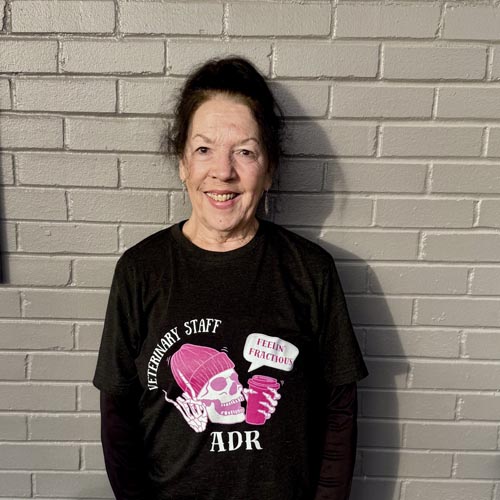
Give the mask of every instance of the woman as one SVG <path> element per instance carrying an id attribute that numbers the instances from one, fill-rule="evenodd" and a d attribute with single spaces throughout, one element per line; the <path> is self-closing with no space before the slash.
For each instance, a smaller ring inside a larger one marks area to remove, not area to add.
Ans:
<path id="1" fill-rule="evenodd" d="M 107 471 L 117 499 L 236 499 L 240 500 L 345 499 L 349 496 L 356 440 L 356 381 L 367 374 L 350 323 L 334 263 L 329 254 L 316 245 L 284 229 L 255 217 L 259 202 L 270 188 L 280 153 L 281 114 L 262 76 L 244 59 L 230 58 L 206 63 L 187 80 L 177 106 L 171 142 L 179 160 L 179 175 L 193 205 L 190 219 L 151 236 L 126 252 L 116 264 L 94 383 L 101 392 L 102 438 Z"/>

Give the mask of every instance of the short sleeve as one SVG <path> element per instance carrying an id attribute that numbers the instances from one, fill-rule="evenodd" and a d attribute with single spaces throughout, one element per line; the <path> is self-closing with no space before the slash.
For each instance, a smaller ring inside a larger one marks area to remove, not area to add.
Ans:
<path id="1" fill-rule="evenodd" d="M 361 353 L 350 319 L 342 287 L 332 258 L 330 266 L 325 275 L 322 297 L 322 316 L 320 335 L 320 353 L 323 363 L 324 379 L 329 386 L 335 386 L 355 382 L 367 376 L 368 372 Z"/>
<path id="2" fill-rule="evenodd" d="M 139 317 L 138 284 L 132 267 L 126 266 L 124 255 L 117 263 L 114 274 L 109 296 L 100 348 L 93 383 L 98 389 L 111 394 L 128 394 L 138 382 L 138 378 L 135 361 L 139 348 L 138 317 Z"/>

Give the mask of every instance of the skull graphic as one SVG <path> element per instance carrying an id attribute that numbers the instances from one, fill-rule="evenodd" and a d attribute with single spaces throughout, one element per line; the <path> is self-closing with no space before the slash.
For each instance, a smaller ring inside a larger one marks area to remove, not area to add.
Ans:
<path id="1" fill-rule="evenodd" d="M 238 375 L 232 367 L 215 375 L 206 383 L 197 396 L 197 399 L 204 403 L 207 410 L 209 420 L 214 423 L 229 424 L 241 422 L 245 420 L 245 411 L 241 404 L 244 399 L 242 386 L 239 382 Z"/>

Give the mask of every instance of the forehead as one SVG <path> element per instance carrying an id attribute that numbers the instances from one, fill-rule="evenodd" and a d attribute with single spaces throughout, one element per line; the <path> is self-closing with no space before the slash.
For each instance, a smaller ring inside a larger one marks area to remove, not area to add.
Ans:
<path id="1" fill-rule="evenodd" d="M 250 107 L 237 98 L 223 95 L 216 95 L 201 104 L 194 114 L 191 121 L 190 128 L 190 135 L 194 135 L 198 133 L 209 132 L 215 133 L 222 130 L 229 131 L 239 134 L 258 135 L 259 131 L 258 125 L 254 118 L 253 113 Z"/>

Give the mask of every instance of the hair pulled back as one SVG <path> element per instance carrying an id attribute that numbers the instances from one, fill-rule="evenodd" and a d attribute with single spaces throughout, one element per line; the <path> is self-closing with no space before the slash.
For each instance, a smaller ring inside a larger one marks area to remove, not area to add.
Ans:
<path id="1" fill-rule="evenodd" d="M 206 101 L 218 94 L 228 95 L 240 100 L 250 108 L 259 128 L 261 141 L 268 160 L 269 167 L 272 171 L 277 168 L 281 152 L 281 144 L 283 125 L 283 114 L 264 78 L 250 62 L 240 57 L 229 57 L 221 59 L 213 59 L 208 61 L 194 71 L 188 78 L 179 96 L 174 113 L 174 121 L 168 137 L 169 150 L 180 158 L 184 153 L 190 124 L 196 110 Z"/>

